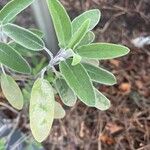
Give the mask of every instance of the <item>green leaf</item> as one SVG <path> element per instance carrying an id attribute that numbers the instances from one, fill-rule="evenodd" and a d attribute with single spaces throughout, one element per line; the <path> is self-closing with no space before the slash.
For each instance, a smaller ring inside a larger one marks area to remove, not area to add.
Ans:
<path id="1" fill-rule="evenodd" d="M 80 42 L 86 34 L 88 30 L 90 22 L 89 18 L 88 20 L 84 21 L 82 25 L 81 25 L 77 31 L 78 32 L 75 32 L 68 45 L 68 48 L 74 49 Z"/>
<path id="2" fill-rule="evenodd" d="M 18 14 L 23 10 L 29 6 L 29 5 L 33 3 L 34 0 L 12 0 L 4 6 L 0 12 L 0 23 L 1 21 L 4 25 L 5 24 L 9 22 Z"/>
<path id="3" fill-rule="evenodd" d="M 2 74 L 1 77 L 1 85 L 2 91 L 4 94 L 6 98 L 13 107 L 19 110 L 21 110 L 23 106 L 23 104 L 24 102 L 22 93 L 19 87 L 15 81 L 11 76 Z"/>
<path id="4" fill-rule="evenodd" d="M 83 45 L 87 45 L 93 42 L 95 38 L 95 34 L 93 32 L 89 31 L 83 38 L 79 44 L 78 47 Z"/>
<path id="5" fill-rule="evenodd" d="M 100 11 L 97 9 L 93 9 L 88 11 L 87 11 L 83 13 L 77 17 L 72 21 L 73 33 L 75 33 L 85 20 L 90 19 L 90 23 L 89 30 L 92 30 L 98 23 L 100 19 L 101 15 Z"/>
<path id="6" fill-rule="evenodd" d="M 44 37 L 44 33 L 41 31 L 37 29 L 32 28 L 28 29 L 34 34 L 36 34 L 39 38 L 43 38 Z"/>
<path id="7" fill-rule="evenodd" d="M 72 30 L 71 21 L 65 9 L 62 5 L 58 0 L 47 0 L 48 6 L 50 13 L 50 14 L 52 17 L 53 22 L 55 30 L 59 43 L 59 44 L 61 48 L 65 48 L 68 44 L 68 43 L 70 40 L 72 36 Z"/>
<path id="8" fill-rule="evenodd" d="M 16 52 L 17 51 L 20 55 L 28 57 L 31 57 L 34 52 L 35 54 L 35 51 L 32 51 L 28 49 L 13 41 L 9 43 L 9 46 L 13 48 L 13 50 L 14 48 Z"/>
<path id="9" fill-rule="evenodd" d="M 78 64 L 74 66 L 71 65 L 72 60 L 71 59 L 67 59 L 69 60 L 63 61 L 60 64 L 60 70 L 66 81 L 69 86 L 76 94 L 80 99 L 82 102 L 89 106 L 93 105 L 95 102 L 95 95 L 92 83 L 89 76 L 84 68 L 81 64 Z"/>
<path id="10" fill-rule="evenodd" d="M 84 63 L 86 63 L 99 67 L 99 60 L 91 59 L 86 58 L 82 58 L 81 62 Z"/>
<path id="11" fill-rule="evenodd" d="M 43 42 L 37 35 L 26 29 L 13 24 L 7 24 L 5 25 L 4 25 L 2 29 L 3 29 L 4 33 L 12 39 L 17 43 L 28 49 L 35 51 L 38 51 L 43 49 L 44 48 L 44 44 Z"/>
<path id="12" fill-rule="evenodd" d="M 35 139 L 39 142 L 41 142 L 46 139 L 49 134 L 54 118 L 54 111 L 55 103 L 53 89 L 52 87 L 47 80 L 41 79 L 37 79 L 34 84 L 32 89 L 30 103 L 29 111 L 30 121 L 30 127 L 33 135 Z"/>
<path id="13" fill-rule="evenodd" d="M 65 105 L 70 106 L 74 106 L 76 102 L 77 98 L 75 94 L 68 85 L 64 79 L 59 78 L 57 79 L 56 79 L 55 83 L 56 89 L 58 92 L 61 99 Z"/>
<path id="14" fill-rule="evenodd" d="M 109 109 L 111 105 L 109 100 L 100 92 L 96 89 L 95 90 L 96 96 L 95 107 L 98 109 L 103 111 Z"/>
<path id="15" fill-rule="evenodd" d="M 26 61 L 21 55 L 8 45 L 4 43 L 0 43 L 0 63 L 1 63 L 18 72 L 25 73 L 30 73 L 30 69 L 29 65 Z"/>
<path id="16" fill-rule="evenodd" d="M 99 67 L 93 66 L 95 65 L 87 64 L 84 63 L 83 65 L 84 67 L 87 71 L 91 79 L 96 82 L 107 85 L 112 85 L 116 84 L 116 79 L 114 75 L 108 71 Z"/>
<path id="17" fill-rule="evenodd" d="M 120 45 L 108 43 L 93 43 L 93 44 L 81 46 L 82 47 L 77 48 L 77 50 L 76 50 L 79 55 L 86 58 L 97 59 L 103 60 L 107 59 L 111 59 L 123 56 L 129 53 L 130 50 L 127 47 Z"/>
<path id="18" fill-rule="evenodd" d="M 76 54 L 74 54 L 72 64 L 74 66 L 81 62 L 82 58 L 80 55 Z"/>
<path id="19" fill-rule="evenodd" d="M 64 118 L 66 113 L 65 112 L 65 111 L 61 105 L 61 104 L 55 101 L 54 115 L 55 120 L 56 119 L 60 119 Z"/>

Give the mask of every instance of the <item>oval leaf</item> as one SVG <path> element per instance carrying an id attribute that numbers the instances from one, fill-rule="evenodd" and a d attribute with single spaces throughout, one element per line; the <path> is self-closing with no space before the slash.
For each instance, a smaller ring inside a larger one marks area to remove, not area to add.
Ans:
<path id="1" fill-rule="evenodd" d="M 55 30 L 59 43 L 60 47 L 64 48 L 65 47 L 67 46 L 69 41 L 70 41 L 72 34 L 72 30 L 71 21 L 66 11 L 61 3 L 57 0 L 47 0 L 48 6 L 50 13 L 50 14 L 52 17 L 53 22 Z"/>
<path id="2" fill-rule="evenodd" d="M 84 67 L 87 71 L 91 79 L 96 82 L 107 85 L 112 85 L 116 84 L 116 79 L 114 75 L 108 71 L 99 67 L 93 66 L 95 65 L 87 64 L 84 63 L 83 65 Z"/>
<path id="3" fill-rule="evenodd" d="M 100 92 L 96 89 L 95 90 L 96 95 L 95 108 L 96 108 L 103 111 L 109 109 L 111 105 L 109 100 Z"/>
<path id="4" fill-rule="evenodd" d="M 83 23 L 77 31 L 76 33 L 75 31 L 75 33 L 71 39 L 69 43 L 68 48 L 74 49 L 80 42 L 86 34 L 87 33 L 90 21 L 89 19 L 84 22 Z"/>
<path id="5" fill-rule="evenodd" d="M 84 63 L 90 64 L 95 66 L 99 67 L 99 60 L 91 59 L 86 58 L 82 58 L 81 62 Z"/>
<path id="6" fill-rule="evenodd" d="M 85 20 L 90 19 L 90 25 L 88 30 L 92 30 L 98 23 L 100 19 L 101 15 L 100 11 L 97 9 L 92 9 L 94 10 L 90 10 L 83 13 L 74 19 L 72 22 L 73 33 L 75 33 Z"/>
<path id="7" fill-rule="evenodd" d="M 95 95 L 92 83 L 91 82 L 90 78 L 83 66 L 80 64 L 78 64 L 74 66 L 71 65 L 72 60 L 70 59 L 71 60 L 67 59 L 69 60 L 63 61 L 60 64 L 60 70 L 66 81 L 69 86 L 76 94 L 80 99 L 82 102 L 89 106 L 93 105 L 95 102 Z"/>
<path id="8" fill-rule="evenodd" d="M 11 76 L 2 74 L 1 77 L 1 85 L 2 91 L 4 94 L 6 98 L 13 107 L 19 110 L 21 110 L 23 106 L 23 96 L 21 91 L 19 87 L 15 81 Z"/>
<path id="9" fill-rule="evenodd" d="M 29 112 L 30 120 L 30 125 L 32 133 L 35 139 L 39 142 L 41 142 L 46 139 L 49 134 L 54 118 L 54 109 L 55 103 L 53 89 L 49 82 L 43 79 L 37 79 L 34 84 L 32 90 L 31 95 Z"/>
<path id="10" fill-rule="evenodd" d="M 27 48 L 31 50 L 38 51 L 43 49 L 44 48 L 44 44 L 43 42 L 37 35 L 26 29 L 13 24 L 5 24 L 7 25 L 3 26 L 3 29 L 4 33 L 16 42 L 26 48 Z"/>
<path id="11" fill-rule="evenodd" d="M 30 73 L 30 68 L 28 64 L 23 57 L 12 48 L 8 45 L 4 43 L 0 43 L 0 63 L 1 63 L 18 72 L 25 73 Z"/>
<path id="12" fill-rule="evenodd" d="M 61 105 L 61 104 L 55 101 L 54 115 L 55 120 L 56 119 L 60 119 L 64 118 L 66 113 L 65 112 L 65 111 Z"/>
<path id="13" fill-rule="evenodd" d="M 38 36 L 39 38 L 43 38 L 44 37 L 44 33 L 41 31 L 37 29 L 32 28 L 28 29 L 34 34 Z"/>
<path id="14" fill-rule="evenodd" d="M 8 23 L 9 22 L 18 14 L 23 10 L 29 6 L 29 5 L 33 3 L 34 0 L 12 0 L 4 6 L 0 12 L 0 21 L 4 24 Z"/>
<path id="15" fill-rule="evenodd" d="M 95 38 L 95 34 L 93 32 L 89 31 L 83 38 L 79 44 L 78 46 L 87 45 L 93 42 Z"/>
<path id="16" fill-rule="evenodd" d="M 107 59 L 111 59 L 123 56 L 129 53 L 129 48 L 128 48 L 124 46 L 115 44 L 107 43 L 93 43 L 95 44 L 85 45 L 80 47 L 76 50 L 79 55 L 86 58 L 97 59 L 103 60 Z"/>
<path id="17" fill-rule="evenodd" d="M 63 79 L 57 78 L 59 79 L 56 79 L 55 83 L 56 89 L 58 92 L 61 99 L 65 105 L 70 106 L 74 106 L 76 102 L 77 98 L 75 94 L 67 84 L 65 80 Z"/>

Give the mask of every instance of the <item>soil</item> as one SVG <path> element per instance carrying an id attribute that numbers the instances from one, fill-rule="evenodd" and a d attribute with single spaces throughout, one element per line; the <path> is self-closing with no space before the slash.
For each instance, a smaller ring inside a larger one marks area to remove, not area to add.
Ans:
<path id="1" fill-rule="evenodd" d="M 108 110 L 103 112 L 92 108 L 86 107 L 83 103 L 79 102 L 71 109 L 66 107 L 66 116 L 64 119 L 55 121 L 50 135 L 48 139 L 43 144 L 47 150 L 124 150 L 150 150 L 150 77 L 150 46 L 145 46 L 142 48 L 135 47 L 132 43 L 132 39 L 142 36 L 150 36 L 150 0 L 71 0 L 61 0 L 67 9 L 72 19 L 84 11 L 94 8 L 100 9 L 102 13 L 102 17 L 100 22 L 94 30 L 96 37 L 96 42 L 109 42 L 122 44 L 128 46 L 131 50 L 130 54 L 124 57 L 117 59 L 106 61 L 101 61 L 99 64 L 114 73 L 118 81 L 116 85 L 111 87 L 99 85 L 98 87 L 100 91 L 104 93 L 111 101 L 112 107 Z M 34 22 L 32 21 L 32 17 L 27 17 L 31 9 L 27 9 L 22 15 L 26 18 L 20 20 L 20 24 L 29 28 L 29 25 L 34 26 Z M 15 114 L 8 112 L 4 114 L 9 118 L 15 118 Z M 5 99 L 2 95 L 1 98 Z"/>

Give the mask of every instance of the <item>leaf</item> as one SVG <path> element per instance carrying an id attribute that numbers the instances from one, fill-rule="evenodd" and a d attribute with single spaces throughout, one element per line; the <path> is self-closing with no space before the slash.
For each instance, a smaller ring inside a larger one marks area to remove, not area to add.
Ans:
<path id="1" fill-rule="evenodd" d="M 16 52 L 17 51 L 20 55 L 28 57 L 31 57 L 34 52 L 35 54 L 35 51 L 32 51 L 24 47 L 17 43 L 12 41 L 12 42 L 9 43 L 9 46 L 13 48 L 13 50 L 14 48 Z"/>
<path id="2" fill-rule="evenodd" d="M 77 98 L 75 94 L 68 85 L 64 79 L 59 78 L 57 79 L 56 79 L 55 83 L 56 89 L 58 92 L 60 97 L 64 104 L 70 107 L 75 105 Z"/>
<path id="3" fill-rule="evenodd" d="M 83 13 L 74 19 L 72 22 L 73 33 L 75 33 L 81 25 L 85 20 L 90 19 L 90 23 L 89 30 L 92 30 L 98 23 L 100 19 L 101 15 L 100 11 L 97 9 L 94 9 L 87 11 Z"/>
<path id="4" fill-rule="evenodd" d="M 37 29 L 32 28 L 28 29 L 34 34 L 36 34 L 39 38 L 43 38 L 44 37 L 44 33 L 41 31 Z"/>
<path id="5" fill-rule="evenodd" d="M 77 50 L 76 50 L 79 55 L 86 58 L 98 59 L 102 60 L 107 59 L 111 59 L 123 56 L 129 53 L 129 48 L 128 48 L 124 46 L 115 44 L 107 43 L 93 43 L 93 44 L 81 46 L 82 47 L 77 48 Z"/>
<path id="6" fill-rule="evenodd" d="M 22 93 L 19 87 L 15 81 L 11 76 L 2 74 L 1 77 L 1 87 L 4 94 L 6 98 L 13 107 L 19 110 L 21 110 L 23 106 L 23 104 L 24 102 Z"/>
<path id="7" fill-rule="evenodd" d="M 65 9 L 62 5 L 58 0 L 47 0 L 48 7 L 50 12 L 50 14 L 52 17 L 53 22 L 55 30 L 59 43 L 59 44 L 61 48 L 65 48 L 68 44 L 68 43 L 70 40 L 72 36 L 72 30 L 71 21 Z"/>
<path id="8" fill-rule="evenodd" d="M 2 28 L 4 32 L 4 33 L 16 42 L 24 47 L 34 51 L 38 51 L 43 49 L 44 48 L 44 44 L 42 40 L 36 35 L 30 31 L 26 29 L 13 24 L 7 24 Z"/>
<path id="9" fill-rule="evenodd" d="M 81 25 L 77 31 L 78 32 L 75 32 L 68 45 L 68 48 L 74 49 L 80 42 L 86 34 L 88 30 L 90 22 L 89 18 L 88 20 L 84 21 L 82 25 Z"/>
<path id="10" fill-rule="evenodd" d="M 32 133 L 35 139 L 39 142 L 41 142 L 46 139 L 49 134 L 54 118 L 54 111 L 55 103 L 53 89 L 52 87 L 47 80 L 41 79 L 37 79 L 34 84 L 32 89 L 30 103 L 29 111 L 30 121 L 30 125 Z"/>
<path id="11" fill-rule="evenodd" d="M 86 58 L 82 58 L 81 62 L 84 63 L 86 63 L 99 67 L 99 60 L 91 59 Z"/>
<path id="12" fill-rule="evenodd" d="M 69 60 L 63 61 L 60 64 L 60 70 L 66 81 L 69 86 L 76 94 L 80 99 L 82 102 L 89 106 L 93 105 L 95 102 L 95 95 L 94 91 L 93 86 L 89 77 L 86 71 L 82 65 L 80 64 L 78 64 L 74 66 L 71 65 L 72 60 L 70 58 Z"/>
<path id="13" fill-rule="evenodd" d="M 64 118 L 66 113 L 65 112 L 65 111 L 61 105 L 59 105 L 61 104 L 55 101 L 54 115 L 55 120 L 56 119 L 60 119 Z"/>
<path id="14" fill-rule="evenodd" d="M 103 111 L 109 109 L 111 105 L 109 100 L 100 92 L 96 89 L 95 88 L 96 98 L 95 107 L 98 109 Z"/>
<path id="15" fill-rule="evenodd" d="M 30 67 L 28 63 L 26 61 L 21 55 L 8 45 L 4 43 L 0 43 L 0 63 L 1 63 L 18 72 L 25 73 L 30 73 Z"/>
<path id="16" fill-rule="evenodd" d="M 72 64 L 70 64 L 74 66 L 81 62 L 82 58 L 80 55 L 76 54 L 74 54 Z"/>
<path id="17" fill-rule="evenodd" d="M 107 85 L 112 85 L 116 84 L 116 79 L 114 75 L 108 71 L 99 67 L 89 64 L 83 63 L 84 68 L 86 69 L 91 79 L 96 82 Z"/>
<path id="18" fill-rule="evenodd" d="M 95 34 L 92 32 L 90 31 L 87 33 L 86 34 L 80 42 L 78 46 L 78 47 L 83 45 L 87 45 L 93 42 L 95 38 Z"/>
<path id="19" fill-rule="evenodd" d="M 0 12 L 0 21 L 4 24 L 8 23 L 9 22 L 14 18 L 15 18 L 16 15 L 20 13 L 20 12 L 26 8 L 31 4 L 32 4 L 34 0 L 12 0 L 4 6 Z"/>

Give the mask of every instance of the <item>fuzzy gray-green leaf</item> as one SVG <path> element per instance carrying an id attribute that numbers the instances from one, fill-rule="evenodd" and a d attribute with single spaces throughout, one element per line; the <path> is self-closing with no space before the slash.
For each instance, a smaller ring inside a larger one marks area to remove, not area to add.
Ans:
<path id="1" fill-rule="evenodd" d="M 0 63 L 1 63 L 18 72 L 25 73 L 30 73 L 30 69 L 29 65 L 23 57 L 11 47 L 8 45 L 4 43 L 0 43 Z"/>
<path id="2" fill-rule="evenodd" d="M 75 94 L 68 85 L 64 79 L 58 78 L 57 80 L 56 78 L 55 85 L 60 97 L 61 97 L 61 99 L 65 105 L 70 106 L 74 106 L 76 102 L 77 98 Z"/>
<path id="3" fill-rule="evenodd" d="M 99 67 L 97 67 L 93 65 L 85 63 L 83 65 L 84 67 L 87 71 L 91 79 L 96 82 L 107 85 L 112 85 L 116 84 L 116 79 L 114 75 L 108 71 Z"/>
<path id="4" fill-rule="evenodd" d="M 77 17 L 72 21 L 73 33 L 75 33 L 85 20 L 90 19 L 90 23 L 89 30 L 92 30 L 98 23 L 100 19 L 101 14 L 99 10 L 97 9 L 93 9 L 88 11 L 87 11 L 83 13 Z"/>
<path id="5" fill-rule="evenodd" d="M 95 90 L 96 96 L 95 107 L 98 109 L 103 111 L 109 109 L 111 105 L 109 100 L 100 92 L 96 89 Z"/>
<path id="6" fill-rule="evenodd" d="M 23 102 L 24 102 L 22 93 L 19 87 L 15 81 L 11 76 L 2 74 L 1 77 L 1 87 L 4 94 L 6 98 L 13 107 L 19 110 L 21 110 L 23 106 Z"/>
<path id="7" fill-rule="evenodd" d="M 53 22 L 55 30 L 59 43 L 59 44 L 61 48 L 65 48 L 68 44 L 68 43 L 70 40 L 72 36 L 72 30 L 71 21 L 65 9 L 61 3 L 57 0 L 47 0 L 48 7 L 50 12 L 50 14 L 52 17 Z"/>
<path id="8" fill-rule="evenodd" d="M 95 38 L 95 34 L 93 32 L 89 31 L 83 38 L 80 42 L 78 46 L 78 47 L 83 45 L 87 45 L 93 42 Z"/>
<path id="9" fill-rule="evenodd" d="M 38 51 L 43 49 L 44 48 L 44 44 L 43 42 L 37 35 L 26 29 L 13 24 L 5 24 L 7 25 L 3 26 L 3 29 L 4 33 L 16 42 L 21 45 L 24 46 L 24 47 L 34 51 Z"/>
<path id="10" fill-rule="evenodd" d="M 23 10 L 29 6 L 29 5 L 33 3 L 34 0 L 12 0 L 4 6 L 0 12 L 0 23 L 1 21 L 4 25 L 5 24 L 9 22 L 18 14 Z"/>
<path id="11" fill-rule="evenodd" d="M 46 139 L 49 134 L 54 118 L 54 112 L 55 102 L 53 89 L 49 82 L 47 80 L 41 79 L 37 79 L 34 84 L 32 89 L 30 103 L 29 111 L 30 121 L 30 127 L 33 135 L 35 139 L 39 142 L 41 142 Z"/>
<path id="12" fill-rule="evenodd" d="M 84 21 L 83 23 L 79 28 L 73 35 L 73 36 L 70 41 L 68 45 L 68 48 L 74 49 L 80 42 L 86 34 L 88 30 L 90 22 L 89 18 L 88 20 Z"/>
<path id="13" fill-rule="evenodd" d="M 97 59 L 103 60 L 107 59 L 111 59 L 123 56 L 129 53 L 129 48 L 126 47 L 122 45 L 107 43 L 93 43 L 93 44 L 81 46 L 82 47 L 77 48 L 76 52 L 81 56 L 86 58 Z"/>
<path id="14" fill-rule="evenodd" d="M 61 104 L 55 101 L 54 114 L 54 119 L 60 119 L 64 118 L 66 113 L 65 112 L 65 111 L 61 105 Z"/>
<path id="15" fill-rule="evenodd" d="M 63 61 L 60 64 L 60 70 L 66 81 L 69 86 L 76 94 L 80 99 L 82 102 L 89 106 L 93 105 L 95 102 L 95 95 L 92 83 L 89 76 L 84 68 L 81 64 L 78 64 L 74 66 L 71 65 L 72 61 L 72 59 L 67 59 L 69 60 Z"/>

